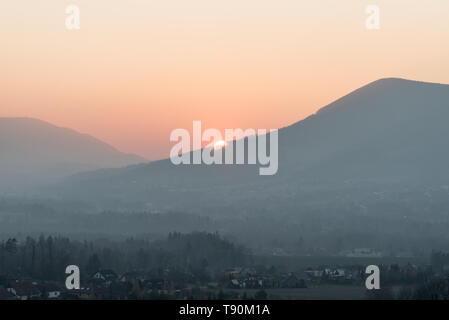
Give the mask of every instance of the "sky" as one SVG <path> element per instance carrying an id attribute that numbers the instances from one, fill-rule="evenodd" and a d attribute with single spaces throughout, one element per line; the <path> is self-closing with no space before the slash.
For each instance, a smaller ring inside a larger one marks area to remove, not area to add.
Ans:
<path id="1" fill-rule="evenodd" d="M 168 157 L 172 144 L 169 140 L 171 131 L 178 128 L 192 129 L 192 121 L 201 120 L 204 128 L 235 128 L 274 129 L 289 125 L 304 118 L 340 97 L 372 81 L 386 77 L 396 77 L 449 84 L 449 0 L 313 0 L 308 1 L 290 0 L 158 0 L 78 0 L 74 1 L 54 0 L 9 0 L 0 4 L 0 117 L 33 117 L 95 136 L 125 152 L 136 153 L 152 160 Z M 80 30 L 66 30 L 66 8 L 69 4 L 76 4 L 80 10 Z M 369 30 L 365 26 L 367 5 L 377 5 L 380 10 L 380 29 Z"/>

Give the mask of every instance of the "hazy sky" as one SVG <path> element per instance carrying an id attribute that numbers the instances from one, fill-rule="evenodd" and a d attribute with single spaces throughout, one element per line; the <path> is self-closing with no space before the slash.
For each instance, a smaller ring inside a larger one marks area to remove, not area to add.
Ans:
<path id="1" fill-rule="evenodd" d="M 78 0 L 74 1 L 52 0 L 9 0 L 0 3 L 0 116 L 25 116 L 37 118 L 93 135 L 124 151 L 138 153 L 150 159 L 168 157 L 170 148 L 169 135 L 174 128 L 192 128 L 192 120 L 201 120 L 204 127 L 225 128 L 278 128 L 296 122 L 339 97 L 367 83 L 382 77 L 397 77 L 434 82 L 449 83 L 449 0 L 309 0 L 187 0 Z M 65 30 L 66 6 L 72 3 L 80 8 L 81 30 Z M 370 3 L 380 7 L 380 30 L 367 30 L 365 8 Z"/>

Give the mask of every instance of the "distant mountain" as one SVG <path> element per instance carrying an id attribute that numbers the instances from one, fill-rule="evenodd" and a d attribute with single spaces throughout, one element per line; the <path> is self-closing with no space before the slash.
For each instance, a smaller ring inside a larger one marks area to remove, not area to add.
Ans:
<path id="1" fill-rule="evenodd" d="M 86 134 L 82 134 L 70 129 L 58 127 L 40 120 L 29 118 L 0 118 L 0 190 L 7 191 L 15 191 L 24 188 L 54 182 L 60 178 L 68 176 L 78 172 L 103 168 L 118 167 L 145 162 L 145 159 L 136 155 L 123 153 L 105 143 Z"/>
<path id="2" fill-rule="evenodd" d="M 94 201 L 101 203 L 138 203 L 147 207 L 163 209 L 208 210 L 214 207 L 238 206 L 249 210 L 265 209 L 280 210 L 294 202 L 323 204 L 327 201 L 338 201 L 344 198 L 353 203 L 360 200 L 364 191 L 368 194 L 393 193 L 419 186 L 449 186 L 449 85 L 428 83 L 392 78 L 375 81 L 343 97 L 323 108 L 313 115 L 288 127 L 279 130 L 279 170 L 275 176 L 258 176 L 258 166 L 252 165 L 174 165 L 168 160 L 119 169 L 104 170 L 76 175 L 57 187 L 60 196 Z"/>

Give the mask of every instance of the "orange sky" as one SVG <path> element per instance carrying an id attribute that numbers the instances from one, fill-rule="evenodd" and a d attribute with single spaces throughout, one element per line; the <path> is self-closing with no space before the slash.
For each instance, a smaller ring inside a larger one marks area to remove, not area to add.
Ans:
<path id="1" fill-rule="evenodd" d="M 397 77 L 434 82 L 449 83 L 449 0 L 370 0 L 313 0 L 307 1 L 283 0 L 161 0 L 157 1 L 131 0 L 78 0 L 72 1 L 50 0 L 13 0 L 0 3 L 0 37 L 3 46 L 0 55 L 0 116 L 23 116 L 34 117 L 90 134 L 117 147 L 122 151 L 137 153 L 151 159 L 168 157 L 170 148 L 169 133 L 176 128 L 191 128 L 193 120 L 202 120 L 203 127 L 226 128 L 277 128 L 296 122 L 339 97 L 367 83 L 382 77 Z M 78 5 L 81 11 L 81 30 L 69 31 L 65 28 L 65 7 L 71 3 Z M 365 28 L 365 6 L 376 3 L 380 8 L 381 30 L 370 31 Z"/>

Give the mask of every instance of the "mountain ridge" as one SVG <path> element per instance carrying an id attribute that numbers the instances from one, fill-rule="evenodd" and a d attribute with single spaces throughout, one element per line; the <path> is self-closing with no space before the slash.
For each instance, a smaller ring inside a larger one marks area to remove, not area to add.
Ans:
<path id="1" fill-rule="evenodd" d="M 449 85 L 431 83 L 393 78 L 386 78 L 377 80 L 357 89 L 322 108 L 314 114 L 289 126 L 279 129 L 279 170 L 275 176 L 258 176 L 258 166 L 250 165 L 237 166 L 173 165 L 168 159 L 126 168 L 86 173 L 68 178 L 62 185 L 58 185 L 58 191 L 61 197 L 71 196 L 103 203 L 108 201 L 147 204 L 152 208 L 167 209 L 199 210 L 212 205 L 220 206 L 232 203 L 255 203 L 256 208 L 263 202 L 267 206 L 280 201 L 293 202 L 314 190 L 313 196 L 323 195 L 322 201 L 326 202 L 348 188 L 357 200 L 359 190 L 371 185 L 380 190 L 398 190 L 409 185 L 444 184 L 449 180 L 449 172 L 446 168 L 449 161 L 449 128 L 446 123 L 449 118 Z M 272 203 L 265 203 L 270 198 Z"/>
<path id="2" fill-rule="evenodd" d="M 147 160 L 137 155 L 122 153 L 114 147 L 90 135 L 78 132 L 68 128 L 56 126 L 48 122 L 33 118 L 25 117 L 1 117 L 0 122 L 0 148 L 2 152 L 0 159 L 0 172 L 2 176 L 1 187 L 9 189 L 20 189 L 19 185 L 33 185 L 44 184 L 75 173 L 87 170 L 92 170 L 107 167 L 118 167 L 141 162 L 147 162 Z"/>

